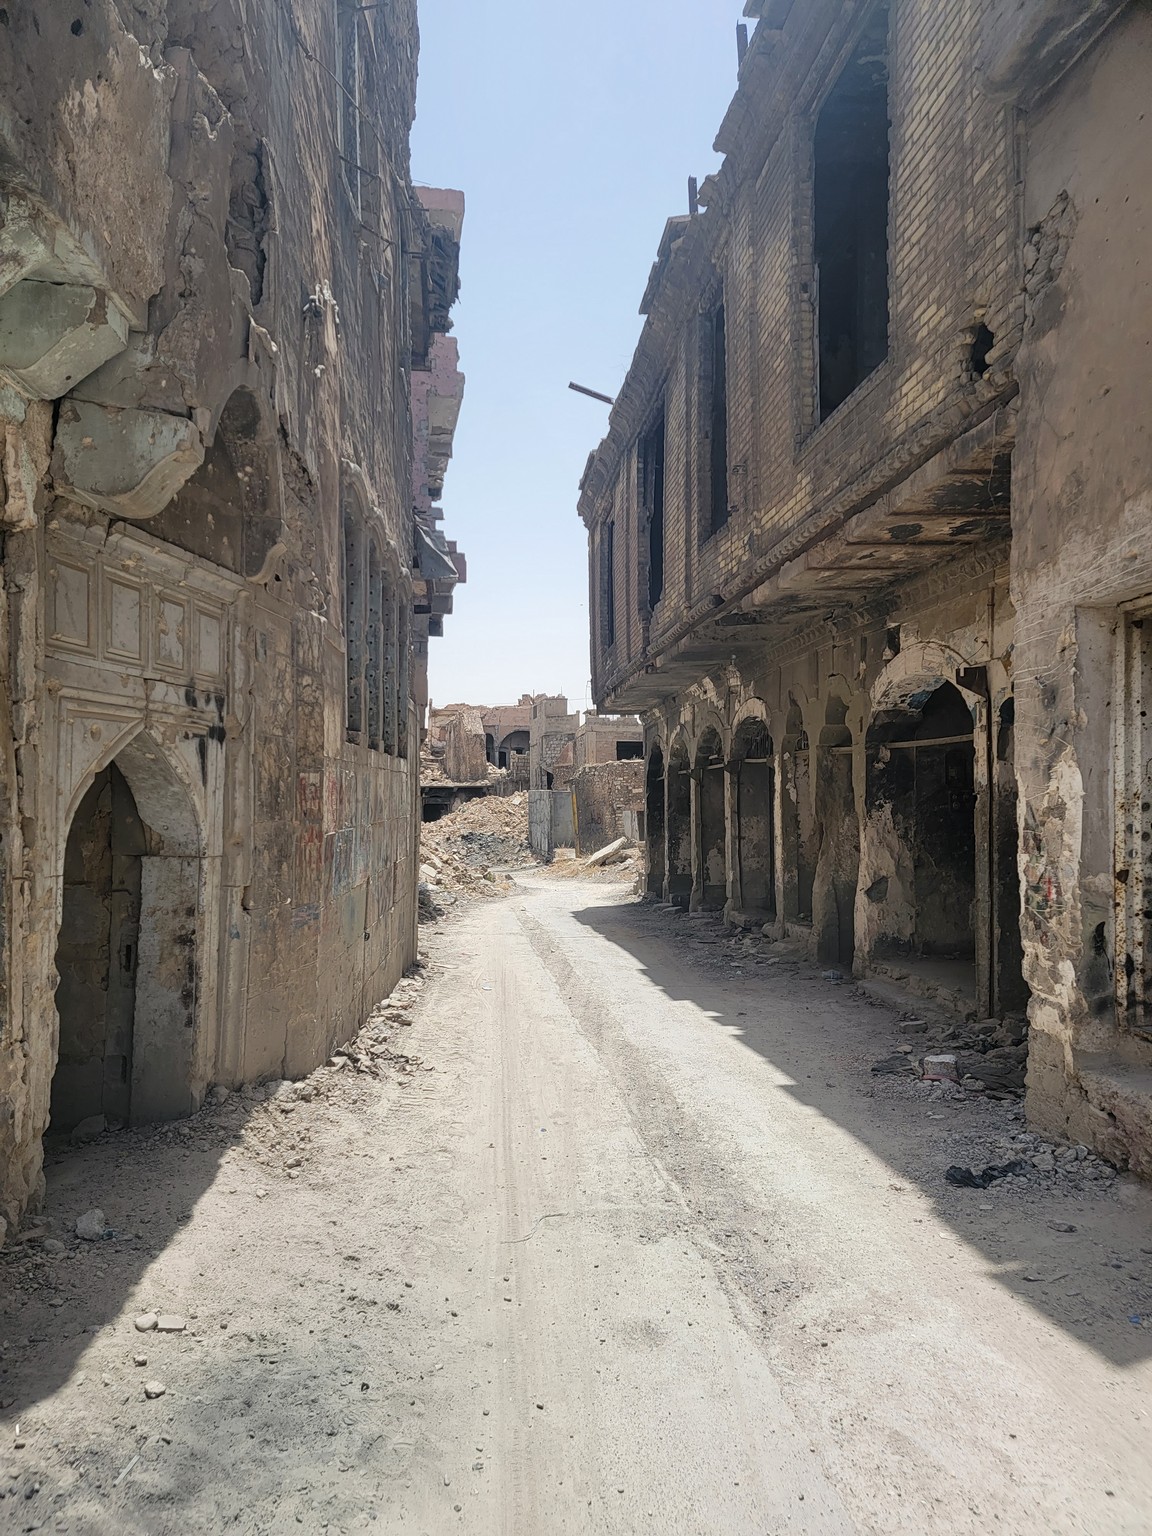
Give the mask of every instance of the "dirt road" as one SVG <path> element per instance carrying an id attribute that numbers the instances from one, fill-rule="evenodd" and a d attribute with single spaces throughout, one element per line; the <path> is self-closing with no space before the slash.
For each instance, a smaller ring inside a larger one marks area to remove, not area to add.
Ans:
<path id="1" fill-rule="evenodd" d="M 263 1103 L 235 1101 L 183 1128 L 107 1137 L 51 1168 L 47 1234 L 6 1253 L 0 1389 L 0 1530 L 138 1533 L 247 1532 L 707 1533 L 722 1536 L 787 1533 L 1147 1533 L 1152 1527 L 1152 1458 L 1149 1454 L 1152 1198 L 1128 1180 L 954 1190 L 941 1177 L 948 1164 L 980 1162 L 1021 1127 L 1009 1105 L 945 1100 L 868 1070 L 898 1039 L 894 1016 L 802 967 L 755 965 L 709 942 L 707 925 L 633 903 L 620 886 L 532 873 L 504 900 L 474 904 L 429 934 L 426 979 L 406 1024 L 393 1020 L 382 1080 L 345 1066 Z M 83 1244 L 69 1235 L 76 1216 L 99 1204 L 115 1237 Z M 135 1332 L 133 1319 L 148 1312 L 181 1314 L 183 1333 Z"/>

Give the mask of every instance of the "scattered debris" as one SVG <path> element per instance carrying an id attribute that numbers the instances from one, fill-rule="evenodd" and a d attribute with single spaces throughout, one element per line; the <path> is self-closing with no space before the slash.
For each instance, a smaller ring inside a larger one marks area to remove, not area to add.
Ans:
<path id="1" fill-rule="evenodd" d="M 925 1055 L 922 1062 L 922 1076 L 925 1081 L 954 1083 L 958 1082 L 957 1061 L 955 1054 L 943 1053 Z"/>
<path id="2" fill-rule="evenodd" d="M 953 1165 L 945 1171 L 945 1180 L 954 1186 L 981 1189 L 987 1188 L 992 1183 L 1004 1178 L 1027 1176 L 1031 1171 L 1031 1163 L 1019 1159 L 1000 1165 L 988 1165 L 979 1174 L 968 1168 Z"/>
<path id="3" fill-rule="evenodd" d="M 75 1225 L 76 1235 L 84 1241 L 96 1241 L 104 1238 L 108 1229 L 104 1212 L 97 1207 L 86 1212 L 77 1219 Z"/>
<path id="4" fill-rule="evenodd" d="M 620 858 L 628 846 L 628 839 L 624 837 L 619 837 L 589 856 L 584 861 L 585 867 L 589 869 L 600 867 L 608 864 Z"/>
<path id="5" fill-rule="evenodd" d="M 906 1054 L 895 1054 L 876 1062 L 872 1065 L 871 1072 L 876 1075 L 905 1075 L 914 1073 L 916 1069 L 916 1063 Z"/>
<path id="6" fill-rule="evenodd" d="M 151 1312 L 137 1316 L 134 1322 L 134 1327 L 136 1331 L 144 1333 L 157 1330 L 159 1320 L 157 1314 Z"/>

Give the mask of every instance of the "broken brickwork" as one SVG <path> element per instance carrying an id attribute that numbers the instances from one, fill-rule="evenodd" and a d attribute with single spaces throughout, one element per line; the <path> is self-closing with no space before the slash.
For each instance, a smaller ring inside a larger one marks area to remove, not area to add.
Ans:
<path id="1" fill-rule="evenodd" d="M 463 564 L 436 528 L 435 506 L 462 386 L 444 331 L 455 290 L 460 194 L 414 193 L 408 171 L 418 43 L 414 0 L 369 7 L 247 7 L 234 0 L 85 0 L 77 5 L 32 2 L 0 15 L 0 515 L 3 521 L 2 886 L 0 890 L 0 1217 L 15 1220 L 41 1189 L 41 1137 L 87 1119 L 116 1123 L 189 1114 L 211 1084 L 304 1074 L 349 1036 L 415 957 L 418 739 L 427 637 L 438 630 Z M 421 413 L 411 410 L 412 377 L 428 377 Z"/>
<path id="2" fill-rule="evenodd" d="M 580 509 L 590 537 L 594 695 L 600 708 L 643 714 L 649 894 L 802 940 L 815 960 L 862 975 L 882 973 L 965 1014 L 1030 1020 L 1029 1113 L 1037 1124 L 1152 1173 L 1152 935 L 1148 915 L 1152 743 L 1143 718 L 1152 692 L 1152 443 L 1142 425 L 1152 387 L 1152 311 L 1146 262 L 1152 134 L 1145 89 L 1152 67 L 1152 14 L 1145 3 L 981 0 L 962 9 L 916 0 L 860 5 L 749 0 L 758 24 L 717 142 L 725 163 L 700 189 L 701 210 L 668 221 L 644 299 L 645 327 L 630 371 L 582 483 Z"/>
<path id="3" fill-rule="evenodd" d="M 642 760 L 610 761 L 588 764 L 577 769 L 572 780 L 576 851 L 581 856 L 590 855 L 621 837 L 643 842 L 643 824 L 645 769 Z"/>

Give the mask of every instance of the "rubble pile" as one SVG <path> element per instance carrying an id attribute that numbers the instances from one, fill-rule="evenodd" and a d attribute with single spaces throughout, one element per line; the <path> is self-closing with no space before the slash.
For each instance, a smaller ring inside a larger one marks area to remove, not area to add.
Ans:
<path id="1" fill-rule="evenodd" d="M 507 890 L 507 883 L 493 872 L 498 868 L 523 867 L 534 863 L 528 844 L 528 798 L 525 792 L 506 797 L 487 796 L 475 798 L 439 821 L 424 824 L 421 829 L 420 906 L 422 920 L 433 920 L 462 895 L 491 895 Z"/>
<path id="2" fill-rule="evenodd" d="M 623 838 L 607 847 L 614 850 L 609 854 L 606 848 L 583 858 L 573 857 L 572 850 L 556 849 L 550 872 L 560 879 L 578 879 L 597 880 L 606 883 L 618 883 L 631 880 L 634 894 L 641 894 L 644 883 L 644 857 L 642 849 L 635 846 L 627 846 Z"/>
<path id="3" fill-rule="evenodd" d="M 1084 1146 L 1052 1143 L 1033 1133 L 1023 1132 L 1001 1139 L 991 1150 L 992 1159 L 1002 1159 L 980 1170 L 952 1166 L 944 1174 L 947 1182 L 957 1187 L 986 1188 L 994 1182 L 1024 1183 L 1029 1181 L 1041 1187 L 1082 1189 L 1109 1184 L 1117 1177 L 1115 1169 Z"/>
<path id="4" fill-rule="evenodd" d="M 968 1092 L 985 1093 L 992 1097 L 1013 1098 L 1023 1095 L 1028 1052 L 1026 1020 L 1015 1015 L 1004 1020 L 989 1019 L 976 1023 L 963 1022 L 949 1027 L 933 1027 L 923 1018 L 904 1017 L 896 1027 L 904 1033 L 932 1037 L 933 1044 L 920 1048 L 914 1045 L 901 1046 L 897 1054 L 876 1063 L 871 1070 L 878 1075 L 910 1075 L 924 1081 L 955 1084 Z"/>

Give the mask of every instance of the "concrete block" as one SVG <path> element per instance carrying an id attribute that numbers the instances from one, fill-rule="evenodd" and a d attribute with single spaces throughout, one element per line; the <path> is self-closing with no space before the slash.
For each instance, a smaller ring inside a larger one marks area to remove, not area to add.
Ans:
<path id="1" fill-rule="evenodd" d="M 55 399 L 67 393 L 71 387 L 120 352 L 127 345 L 128 319 L 102 290 L 85 285 L 42 282 L 29 279 L 19 282 L 0 298 L 0 368 L 21 392 L 34 399 Z"/>

